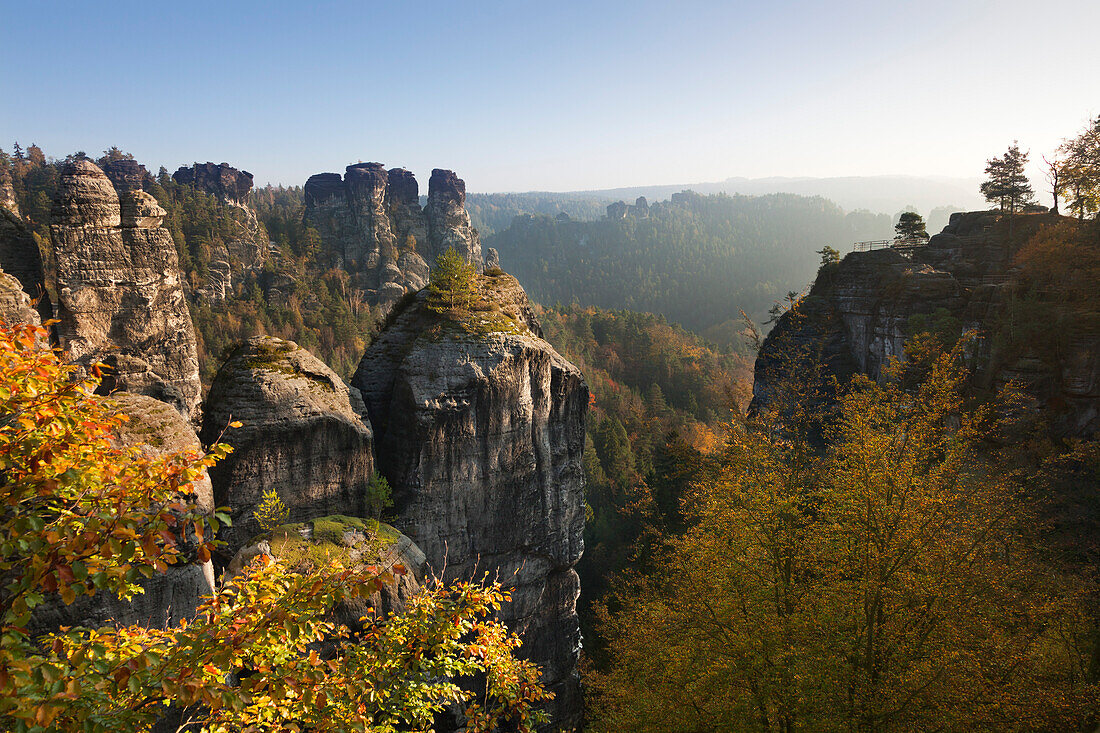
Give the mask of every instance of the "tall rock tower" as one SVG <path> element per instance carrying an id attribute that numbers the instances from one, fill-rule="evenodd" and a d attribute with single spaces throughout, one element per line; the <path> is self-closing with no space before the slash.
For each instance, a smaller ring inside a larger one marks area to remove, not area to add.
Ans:
<path id="1" fill-rule="evenodd" d="M 182 289 L 176 248 L 169 232 L 161 226 L 165 212 L 153 197 L 138 188 L 118 192 L 101 169 L 89 161 L 81 160 L 68 164 L 62 172 L 52 215 L 51 234 L 56 277 L 58 337 L 74 361 L 86 365 L 98 361 L 111 367 L 101 389 L 119 389 L 156 398 L 169 403 L 187 418 L 196 418 L 201 393 L 195 333 Z"/>
<path id="2" fill-rule="evenodd" d="M 430 268 L 439 254 L 452 246 L 479 270 L 483 269 L 480 239 L 465 210 L 465 183 L 450 171 L 435 169 L 430 178 L 427 207 L 420 208 L 418 183 L 410 171 L 399 168 L 387 169 L 379 163 L 368 162 L 348 165 L 343 177 L 336 173 L 321 173 L 310 177 L 305 185 L 306 221 L 320 233 L 323 248 L 335 265 L 347 269 L 371 305 L 391 306 L 406 293 L 418 290 L 426 285 Z"/>

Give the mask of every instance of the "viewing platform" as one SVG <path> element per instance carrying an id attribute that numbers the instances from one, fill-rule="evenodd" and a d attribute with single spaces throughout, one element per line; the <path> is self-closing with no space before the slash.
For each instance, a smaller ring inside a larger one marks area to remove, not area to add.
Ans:
<path id="1" fill-rule="evenodd" d="M 906 257 L 911 257 L 914 251 L 927 245 L 927 240 L 920 238 L 915 237 L 908 238 L 862 241 L 853 243 L 852 251 L 857 252 L 862 252 L 880 249 L 892 248 L 901 254 Z"/>

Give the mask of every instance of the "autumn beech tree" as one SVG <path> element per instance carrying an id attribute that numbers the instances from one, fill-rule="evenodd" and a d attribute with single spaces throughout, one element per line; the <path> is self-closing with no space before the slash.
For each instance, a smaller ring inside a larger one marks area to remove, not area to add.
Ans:
<path id="1" fill-rule="evenodd" d="M 1089 722 L 1097 690 L 1090 669 L 1093 641 L 1078 581 L 1050 567 L 1036 550 L 1037 521 L 1005 470 L 982 447 L 997 426 L 995 409 L 968 407 L 963 392 L 966 376 L 959 364 L 965 345 L 934 358 L 928 377 L 916 389 L 905 389 L 895 373 L 882 384 L 857 376 L 826 429 L 828 447 L 822 450 L 807 442 L 806 416 L 790 410 L 770 412 L 733 425 L 716 474 L 700 480 L 682 502 L 689 529 L 665 542 L 650 573 L 621 576 L 600 615 L 599 630 L 608 643 L 609 664 L 590 675 L 596 731 L 754 731 L 1079 730 Z"/>
<path id="2" fill-rule="evenodd" d="M 230 448 L 215 444 L 206 455 L 192 451 L 151 458 L 135 448 L 118 448 L 113 438 L 123 418 L 106 400 L 92 396 L 99 377 L 81 381 L 57 352 L 43 349 L 47 331 L 34 326 L 0 327 L 0 577 L 0 729 L 7 731 L 147 731 L 170 710 L 181 730 L 226 733 L 241 731 L 365 731 L 428 730 L 437 713 L 453 705 L 465 713 L 467 730 L 488 732 L 501 726 L 528 732 L 541 718 L 535 707 L 551 696 L 538 684 L 538 669 L 514 656 L 520 640 L 491 617 L 509 597 L 497 585 L 428 583 L 401 614 L 363 619 L 363 629 L 355 633 L 335 621 L 332 611 L 343 600 L 371 594 L 390 578 L 373 567 L 357 573 L 333 563 L 316 574 L 292 573 L 272 557 L 260 556 L 244 574 L 202 602 L 194 619 L 171 628 L 67 628 L 38 640 L 25 630 L 36 608 L 54 594 L 64 603 L 103 592 L 128 599 L 141 592 L 140 581 L 194 556 L 208 560 L 225 513 L 204 516 L 194 504 L 193 482 Z"/>

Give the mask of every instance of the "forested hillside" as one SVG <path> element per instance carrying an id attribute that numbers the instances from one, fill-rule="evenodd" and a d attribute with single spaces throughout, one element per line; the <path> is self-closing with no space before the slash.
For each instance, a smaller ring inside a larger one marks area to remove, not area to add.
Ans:
<path id="1" fill-rule="evenodd" d="M 603 595 L 612 574 L 636 563 L 654 537 L 646 532 L 662 532 L 680 527 L 680 502 L 683 492 L 705 467 L 707 457 L 723 443 L 727 422 L 746 405 L 751 387 L 751 361 L 711 346 L 695 335 L 652 314 L 569 306 L 536 309 L 547 340 L 564 356 L 582 369 L 593 395 L 585 454 L 587 509 L 584 556 L 578 566 L 584 591 L 579 606 L 589 651 L 597 650 L 601 644 L 592 627 L 591 605 Z"/>
<path id="2" fill-rule="evenodd" d="M 541 216 L 519 216 L 507 229 L 485 239 L 485 246 L 498 249 L 503 267 L 521 280 L 533 300 L 543 303 L 571 303 L 658 313 L 721 344 L 736 345 L 741 328 L 738 312 L 743 309 L 757 322 L 763 321 L 769 308 L 791 290 L 801 290 L 812 279 L 817 259 L 813 253 L 827 245 L 846 252 L 854 241 L 887 238 L 893 234 L 891 217 L 863 212 L 847 213 L 826 200 L 785 194 L 756 197 L 716 195 L 706 196 L 686 192 L 648 207 L 648 215 L 584 222 Z"/>

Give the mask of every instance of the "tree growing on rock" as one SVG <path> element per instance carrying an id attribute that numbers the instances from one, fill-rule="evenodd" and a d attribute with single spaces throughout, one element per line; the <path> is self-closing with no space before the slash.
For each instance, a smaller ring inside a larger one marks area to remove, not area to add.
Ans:
<path id="1" fill-rule="evenodd" d="M 7 731 L 146 731 L 171 708 L 181 730 L 226 733 L 245 731 L 306 730 L 318 732 L 428 730 L 436 713 L 458 704 L 467 716 L 466 730 L 485 733 L 503 726 L 528 732 L 540 718 L 533 707 L 551 697 L 538 683 L 538 669 L 514 656 L 520 640 L 491 617 L 509 597 L 495 584 L 432 585 L 411 599 L 405 613 L 368 619 L 356 637 L 331 614 L 340 601 L 368 596 L 388 579 L 372 567 L 359 574 L 334 563 L 315 574 L 293 574 L 273 558 L 262 556 L 240 577 L 201 603 L 194 620 L 171 628 L 66 628 L 43 639 L 31 639 L 27 628 L 34 610 L 55 594 L 64 604 L 97 593 L 112 593 L 126 600 L 143 591 L 139 582 L 180 562 L 209 559 L 216 529 L 229 518 L 219 512 L 208 518 L 196 506 L 193 482 L 230 448 L 216 444 L 206 456 L 193 450 L 150 458 L 138 447 L 118 448 L 114 436 L 124 417 L 92 394 L 99 380 L 77 381 L 59 353 L 44 349 L 45 328 L 0 325 L 0 577 L 0 729 Z M 315 648 L 323 641 L 334 653 L 320 657 Z"/>
<path id="2" fill-rule="evenodd" d="M 279 496 L 274 487 L 269 487 L 263 491 L 261 502 L 255 510 L 254 516 L 261 529 L 265 532 L 269 532 L 286 523 L 289 516 L 289 509 Z"/>
<path id="3" fill-rule="evenodd" d="M 477 291 L 476 279 L 477 275 L 474 266 L 466 261 L 453 247 L 449 248 L 437 258 L 435 266 L 430 273 L 429 286 L 429 308 L 437 312 L 441 312 L 458 307 L 469 308 Z"/>
<path id="4" fill-rule="evenodd" d="M 916 240 L 927 241 L 929 238 L 926 228 L 926 224 L 921 215 L 915 212 L 908 211 L 901 214 L 898 223 L 894 226 L 896 240 Z"/>
<path id="5" fill-rule="evenodd" d="M 1028 158 L 1028 153 L 1020 151 L 1015 140 L 1003 156 L 989 159 L 984 172 L 990 177 L 980 185 L 980 191 L 987 201 L 997 204 L 1002 212 L 1013 213 L 1035 203 L 1034 192 L 1025 173 L 1025 168 Z"/>

